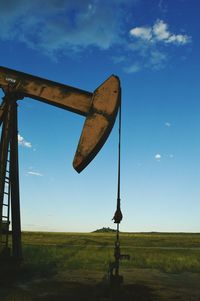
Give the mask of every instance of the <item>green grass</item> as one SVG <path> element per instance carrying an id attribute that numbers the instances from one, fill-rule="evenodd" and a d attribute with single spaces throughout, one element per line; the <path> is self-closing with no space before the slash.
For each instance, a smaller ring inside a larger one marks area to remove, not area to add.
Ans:
<path id="1" fill-rule="evenodd" d="M 81 233 L 51 233 L 29 232 L 24 232 L 22 236 L 23 244 L 24 263 L 25 267 L 42 275 L 46 273 L 58 274 L 63 270 L 78 270 L 82 269 L 92 271 L 106 271 L 109 262 L 113 260 L 113 247 L 115 238 L 115 234 Z M 157 269 L 169 273 L 195 272 L 200 273 L 200 234 L 193 234 L 179 233 L 175 234 L 165 233 L 123 233 L 121 236 L 121 249 L 122 253 L 130 254 L 132 260 L 122 262 L 121 269 L 146 268 Z"/>
<path id="2" fill-rule="evenodd" d="M 11 261 L 1 265 L 0 288 L 0 300 L 5 301 L 21 300 L 26 301 L 50 301 L 64 300 L 83 301 L 117 300 L 110 298 L 110 292 L 106 278 L 109 262 L 113 260 L 115 233 L 57 233 L 23 232 L 22 236 L 24 261 L 20 264 L 15 264 Z M 119 300 L 164 301 L 174 300 L 187 301 L 200 301 L 200 234 L 172 233 L 121 233 L 121 252 L 131 256 L 130 261 L 122 261 L 120 267 L 120 273 L 124 278 L 124 283 Z"/>

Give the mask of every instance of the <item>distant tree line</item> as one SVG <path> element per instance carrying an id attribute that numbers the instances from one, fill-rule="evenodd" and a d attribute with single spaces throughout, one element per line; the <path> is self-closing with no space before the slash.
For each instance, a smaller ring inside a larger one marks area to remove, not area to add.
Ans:
<path id="1" fill-rule="evenodd" d="M 108 227 L 103 227 L 103 228 L 95 230 L 95 231 L 92 232 L 95 233 L 105 233 L 116 232 L 116 230 L 114 229 L 112 229 Z"/>

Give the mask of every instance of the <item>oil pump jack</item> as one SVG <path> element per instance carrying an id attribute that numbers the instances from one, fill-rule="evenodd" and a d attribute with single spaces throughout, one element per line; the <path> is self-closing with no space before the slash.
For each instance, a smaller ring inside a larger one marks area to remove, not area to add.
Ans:
<path id="1" fill-rule="evenodd" d="M 85 121 L 73 162 L 74 169 L 79 173 L 89 164 L 101 149 L 108 137 L 113 127 L 120 104 L 121 96 L 120 82 L 117 76 L 112 75 L 93 92 L 86 91 L 21 72 L 9 69 L 4 67 L 0 67 L 0 88 L 3 90 L 4 94 L 0 108 L 0 124 L 2 127 L 0 145 L 0 248 L 0 252 L 7 254 L 10 250 L 8 246 L 8 235 L 10 231 L 12 238 L 12 250 L 11 254 L 14 259 L 22 259 L 21 237 L 20 204 L 19 181 L 18 149 L 17 101 L 27 97 L 82 115 L 86 117 Z M 10 214 L 12 229 L 9 231 L 10 225 Z"/>

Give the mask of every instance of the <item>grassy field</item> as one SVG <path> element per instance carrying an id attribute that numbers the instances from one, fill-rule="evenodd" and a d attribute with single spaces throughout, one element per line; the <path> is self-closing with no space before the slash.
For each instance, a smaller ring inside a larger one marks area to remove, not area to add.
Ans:
<path id="1" fill-rule="evenodd" d="M 115 239 L 115 233 L 56 233 L 24 232 L 22 236 L 23 242 L 23 253 L 24 259 L 22 264 L 13 271 L 13 267 L 10 267 L 10 275 L 8 269 L 8 265 L 4 267 L 6 276 L 1 278 L 0 300 L 111 300 L 112 298 L 106 290 L 107 284 L 107 274 L 109 262 L 113 260 L 113 247 Z M 124 277 L 123 296 L 117 296 L 121 300 L 200 300 L 200 234 L 170 233 L 121 233 L 121 245 L 122 253 L 130 254 L 132 260 L 122 262 L 120 272 Z"/>

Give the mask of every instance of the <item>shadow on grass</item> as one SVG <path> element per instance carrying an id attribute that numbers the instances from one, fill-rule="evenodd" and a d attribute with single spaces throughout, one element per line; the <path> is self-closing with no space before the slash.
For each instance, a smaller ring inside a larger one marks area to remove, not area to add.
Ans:
<path id="1" fill-rule="evenodd" d="M 55 301 L 59 300 L 76 301 L 155 301 L 159 300 L 155 295 L 153 289 L 145 285 L 135 284 L 123 285 L 120 290 L 112 291 L 107 282 L 103 281 L 97 284 L 84 283 L 60 280 L 56 280 L 52 277 L 57 274 L 57 268 L 55 262 L 50 261 L 46 262 L 47 261 L 36 263 L 22 263 L 12 262 L 1 262 L 0 285 L 0 301 Z"/>
<path id="2" fill-rule="evenodd" d="M 18 262 L 12 261 L 14 262 L 7 262 L 1 263 L 0 283 L 0 287 L 9 285 L 14 285 L 19 282 L 30 281 L 33 279 L 38 278 L 46 278 L 46 277 L 50 278 L 56 274 L 57 272 L 57 268 L 55 263 L 54 262 L 35 264 L 25 264 L 24 266 L 23 262 Z"/>
<path id="3" fill-rule="evenodd" d="M 109 287 L 104 287 L 97 285 L 89 285 L 80 283 L 68 282 L 48 282 L 44 283 L 40 282 L 42 283 L 33 284 L 33 287 L 26 289 L 18 288 L 20 287 L 13 288 L 8 292 L 4 294 L 3 298 L 0 299 L 3 301 L 55 301 L 59 300 L 76 301 L 132 301 L 136 300 L 145 301 L 156 301 L 158 300 L 150 288 L 142 285 L 125 285 L 117 295 L 113 294 Z"/>

